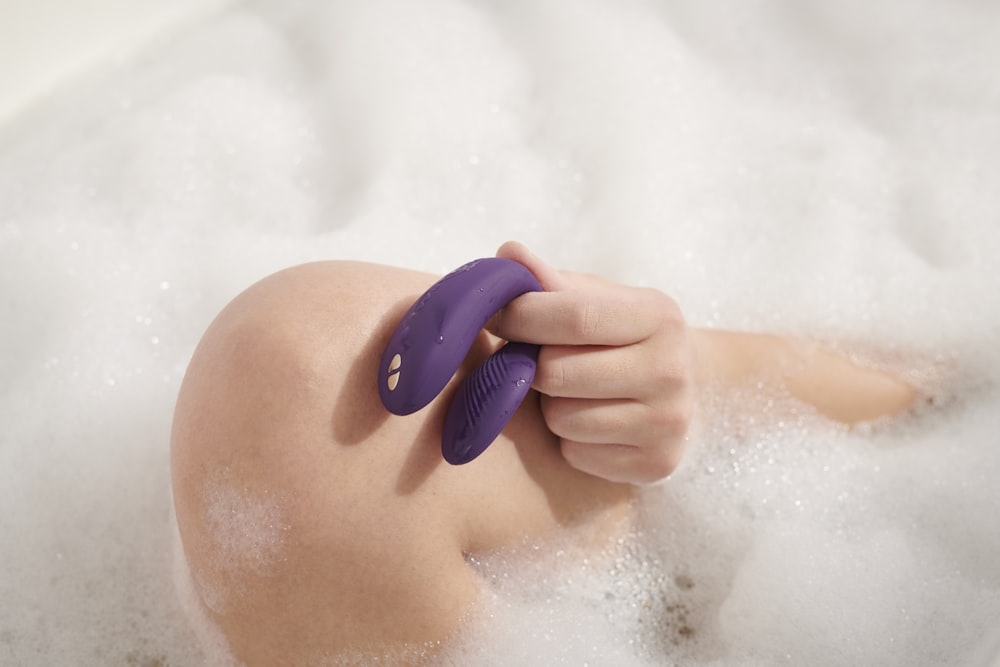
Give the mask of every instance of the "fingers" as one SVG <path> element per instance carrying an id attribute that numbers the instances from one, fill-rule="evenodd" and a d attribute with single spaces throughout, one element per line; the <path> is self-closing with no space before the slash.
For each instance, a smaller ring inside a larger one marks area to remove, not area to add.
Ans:
<path id="1" fill-rule="evenodd" d="M 504 308 L 494 325 L 499 336 L 506 339 L 543 345 L 591 345 L 622 346 L 641 341 L 662 330 L 684 328 L 683 319 L 676 304 L 664 294 L 653 289 L 613 286 L 569 290 L 556 292 L 537 292 L 521 295 Z"/>
<path id="2" fill-rule="evenodd" d="M 502 338 L 544 345 L 606 345 L 621 346 L 640 341 L 660 330 L 685 327 L 677 303 L 658 290 L 622 286 L 594 276 L 557 271 L 531 252 L 528 248 L 518 242 L 507 242 L 498 250 L 497 256 L 520 262 L 534 274 L 545 291 L 525 294 L 506 306 L 489 324 L 489 330 Z"/>
<path id="3" fill-rule="evenodd" d="M 527 293 L 510 302 L 490 324 L 490 330 L 502 338 L 541 345 L 533 388 L 540 392 L 542 414 L 550 430 L 559 437 L 564 458 L 576 469 L 614 481 L 642 484 L 668 476 L 679 462 L 692 406 L 690 387 L 691 350 L 687 327 L 676 303 L 658 290 L 622 286 L 594 277 L 556 271 L 519 243 L 506 243 L 496 255 L 517 261 L 531 270 L 546 291 Z"/>
<path id="4" fill-rule="evenodd" d="M 526 266 L 535 276 L 546 291 L 559 291 L 573 288 L 607 286 L 615 284 L 608 280 L 595 275 L 555 269 L 545 262 L 524 245 L 514 241 L 505 242 L 498 250 L 496 256 L 514 260 Z"/>
<path id="5" fill-rule="evenodd" d="M 642 447 L 658 445 L 685 434 L 686 422 L 683 415 L 669 417 L 672 413 L 631 399 L 571 399 L 555 398 L 543 395 L 540 402 L 546 423 L 553 432 L 564 440 L 597 444 L 627 444 Z"/>
<path id="6" fill-rule="evenodd" d="M 631 345 L 624 347 L 542 346 L 533 385 L 538 392 L 554 397 L 608 399 L 630 398 L 653 402 L 683 391 L 688 381 L 687 358 L 682 354 L 686 347 L 667 343 L 663 345 Z"/>
<path id="7" fill-rule="evenodd" d="M 670 475 L 677 467 L 681 454 L 680 448 L 670 449 L 643 448 L 627 445 L 596 444 L 562 440 L 561 451 L 563 458 L 573 467 L 583 472 L 615 482 L 634 484 L 646 484 L 660 480 Z"/>
<path id="8" fill-rule="evenodd" d="M 497 257 L 509 259 L 519 262 L 531 271 L 538 280 L 544 290 L 549 292 L 565 290 L 571 287 L 569 281 L 561 275 L 561 273 L 543 261 L 522 244 L 514 241 L 510 241 L 503 244 L 496 253 Z"/>

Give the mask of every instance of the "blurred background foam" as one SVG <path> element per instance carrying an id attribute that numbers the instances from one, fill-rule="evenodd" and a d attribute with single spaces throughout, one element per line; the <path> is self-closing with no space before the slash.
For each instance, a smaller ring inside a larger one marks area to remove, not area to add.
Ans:
<path id="1" fill-rule="evenodd" d="M 641 530 L 582 566 L 555 549 L 482 558 L 487 626 L 471 630 L 446 656 L 457 664 L 814 665 L 991 665 L 1000 655 L 1000 393 L 1000 187 L 1000 9 L 983 2 L 602 0 L 367 2 L 14 2 L 0 6 L 0 637 L 0 664 L 216 665 L 178 591 L 169 483 L 169 428 L 174 398 L 193 347 L 215 313 L 247 284 L 290 264 L 325 258 L 365 259 L 441 273 L 517 237 L 554 263 L 668 291 L 695 325 L 776 331 L 820 338 L 862 357 L 876 356 L 934 392 L 936 406 L 903 423 L 845 434 L 775 396 L 706 397 L 696 443 L 680 472 L 645 495 Z"/>

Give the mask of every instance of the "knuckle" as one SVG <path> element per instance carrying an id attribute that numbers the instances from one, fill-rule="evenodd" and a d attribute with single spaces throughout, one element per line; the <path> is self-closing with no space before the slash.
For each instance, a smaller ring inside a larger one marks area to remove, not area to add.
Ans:
<path id="1" fill-rule="evenodd" d="M 601 309 L 597 304 L 589 301 L 577 302 L 572 306 L 570 314 L 570 325 L 572 333 L 579 339 L 586 340 L 592 338 L 599 331 L 601 316 Z"/>
<path id="2" fill-rule="evenodd" d="M 669 476 L 677 469 L 683 454 L 684 446 L 684 439 L 676 435 L 675 437 L 661 437 L 656 443 L 642 448 L 640 458 L 641 464 L 637 466 L 643 477 L 639 482 L 653 482 Z"/>
<path id="3" fill-rule="evenodd" d="M 661 410 L 655 410 L 651 418 L 650 431 L 661 438 L 670 438 L 682 436 L 686 433 L 690 420 L 690 415 L 686 407 L 677 407 L 673 409 Z"/>
<path id="4" fill-rule="evenodd" d="M 648 459 L 643 469 L 649 478 L 646 481 L 652 482 L 670 476 L 676 469 L 678 464 L 677 457 L 673 455 L 673 452 L 667 449 L 661 449 L 654 452 Z"/>
<path id="5" fill-rule="evenodd" d="M 539 354 L 535 375 L 534 384 L 539 391 L 546 394 L 559 394 L 567 384 L 566 368 L 565 363 L 560 359 L 555 357 L 550 348 L 543 347 Z"/>
<path id="6" fill-rule="evenodd" d="M 678 303 L 671 297 L 662 291 L 651 288 L 645 288 L 645 292 L 648 300 L 648 306 L 654 314 L 656 321 L 660 326 L 672 328 L 683 327 L 685 323 L 684 317 Z"/>
<path id="7" fill-rule="evenodd" d="M 672 354 L 668 351 L 654 355 L 654 359 L 646 366 L 650 381 L 657 394 L 672 394 L 684 389 L 687 385 L 688 375 L 687 365 L 679 355 Z"/>
<path id="8" fill-rule="evenodd" d="M 691 425 L 694 411 L 694 401 L 689 392 L 664 401 L 645 403 L 642 421 L 643 442 L 647 445 L 658 448 L 663 448 L 685 437 Z"/>
<path id="9" fill-rule="evenodd" d="M 519 304 L 516 299 L 504 307 L 499 313 L 499 332 L 500 336 L 506 339 L 515 339 L 521 336 L 524 328 L 524 323 L 525 317 L 524 310 Z"/>
<path id="10" fill-rule="evenodd" d="M 494 317 L 496 333 L 498 336 L 507 340 L 518 340 L 523 337 L 526 331 L 525 326 L 529 318 L 525 308 L 521 302 L 515 299 L 498 311 Z"/>

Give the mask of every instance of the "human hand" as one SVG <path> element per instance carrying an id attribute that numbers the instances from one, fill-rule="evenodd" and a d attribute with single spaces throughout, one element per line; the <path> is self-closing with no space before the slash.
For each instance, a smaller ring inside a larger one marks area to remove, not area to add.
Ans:
<path id="1" fill-rule="evenodd" d="M 526 293 L 505 306 L 490 326 L 502 338 L 541 345 L 533 388 L 541 394 L 541 410 L 549 429 L 560 438 L 562 456 L 572 467 L 615 482 L 648 483 L 670 475 L 680 461 L 692 409 L 692 356 L 689 332 L 677 304 L 668 296 L 654 289 L 624 286 L 590 276 L 555 271 L 521 244 L 510 242 L 501 247 L 496 256 L 515 260 L 530 269 L 546 291 Z"/>

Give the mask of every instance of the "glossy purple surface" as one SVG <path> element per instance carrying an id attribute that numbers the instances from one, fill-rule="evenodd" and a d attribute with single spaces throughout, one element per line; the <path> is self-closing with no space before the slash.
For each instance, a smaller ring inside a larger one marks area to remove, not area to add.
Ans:
<path id="1" fill-rule="evenodd" d="M 405 314 L 382 354 L 378 376 L 379 393 L 384 406 L 393 414 L 406 415 L 423 408 L 441 391 L 456 372 L 482 328 L 495 313 L 517 296 L 529 291 L 541 291 L 541 285 L 524 266 L 509 259 L 484 258 L 467 263 L 441 279 L 419 298 Z M 537 347 L 523 344 L 507 344 L 466 379 L 455 400 L 462 405 L 450 408 L 442 449 L 446 459 L 454 463 L 466 462 L 483 451 L 502 429 L 527 393 L 533 377 Z M 511 382 L 517 391 L 510 390 Z"/>

